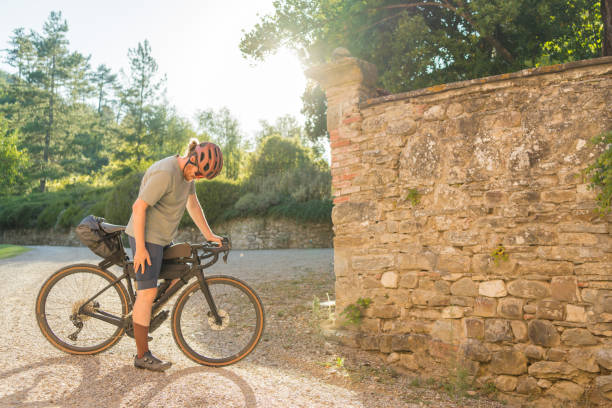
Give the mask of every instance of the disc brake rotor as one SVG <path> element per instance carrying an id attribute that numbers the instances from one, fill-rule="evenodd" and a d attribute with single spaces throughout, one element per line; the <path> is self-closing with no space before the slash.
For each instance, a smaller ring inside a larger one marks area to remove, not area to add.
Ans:
<path id="1" fill-rule="evenodd" d="M 229 324 L 230 319 L 229 318 L 229 314 L 224 310 L 220 309 L 219 311 L 218 309 L 218 314 L 221 318 L 221 324 L 217 324 L 214 317 L 210 311 L 208 314 L 208 321 L 209 325 L 212 330 L 224 330 Z"/>

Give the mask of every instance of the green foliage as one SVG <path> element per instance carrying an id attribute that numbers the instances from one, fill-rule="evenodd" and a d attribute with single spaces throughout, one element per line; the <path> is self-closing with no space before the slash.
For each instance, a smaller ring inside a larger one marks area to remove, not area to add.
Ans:
<path id="1" fill-rule="evenodd" d="M 491 253 L 491 257 L 493 258 L 496 265 L 499 266 L 499 265 L 502 261 L 506 261 L 509 259 L 509 255 L 507 254 L 505 249 L 503 245 L 500 243 L 496 249 Z"/>
<path id="2" fill-rule="evenodd" d="M 14 245 L 4 244 L 0 244 L 0 259 L 5 259 L 13 257 L 25 252 L 32 250 L 29 248 Z"/>
<path id="3" fill-rule="evenodd" d="M 345 309 L 339 314 L 344 317 L 346 322 L 353 325 L 359 325 L 363 318 L 363 311 L 368 308 L 372 301 L 370 298 L 360 298 L 356 302 L 345 307 Z"/>
<path id="4" fill-rule="evenodd" d="M 137 200 L 140 185 L 144 172 L 134 172 L 126 176 L 117 183 L 108 194 L 105 206 L 105 217 L 108 222 L 116 224 L 126 225 L 131 215 L 133 203 Z"/>
<path id="5" fill-rule="evenodd" d="M 294 48 L 308 67 L 328 61 L 335 47 L 346 47 L 354 56 L 376 64 L 380 73 L 378 85 L 392 92 L 402 92 L 439 84 L 510 72 L 543 63 L 563 62 L 599 56 L 602 26 L 599 0 L 482 0 L 460 1 L 433 0 L 426 2 L 399 0 L 332 1 L 280 0 L 275 2 L 273 13 L 261 17 L 259 22 L 242 37 L 240 48 L 244 56 L 261 61 L 282 47 Z M 304 112 L 307 116 L 308 134 L 314 137 L 325 135 L 325 122 L 322 112 L 322 94 L 317 95 L 310 87 L 303 96 Z"/>
<path id="6" fill-rule="evenodd" d="M 238 200 L 240 192 L 240 185 L 238 182 L 221 178 L 215 178 L 214 180 L 196 181 L 196 193 L 206 216 L 208 223 L 213 226 L 226 218 L 224 217 L 228 210 Z M 190 217 L 186 213 L 180 225 L 193 225 Z"/>
<path id="7" fill-rule="evenodd" d="M 197 119 L 201 135 L 197 135 L 189 120 L 179 116 L 174 108 L 161 99 L 165 77 L 161 76 L 147 40 L 128 50 L 129 69 L 121 82 L 107 66 L 89 67 L 89 57 L 71 50 L 67 37 L 68 25 L 60 12 L 51 12 L 41 32 L 19 28 L 13 31 L 5 57 L 13 73 L 0 72 L 0 179 L 0 228 L 64 228 L 73 226 L 87 213 L 102 216 L 115 223 L 126 223 L 131 215 L 131 207 L 137 196 L 142 175 L 153 162 L 184 151 L 190 138 L 198 136 L 220 143 L 224 154 L 226 179 L 198 182 L 195 187 L 209 223 L 213 224 L 235 217 L 258 215 L 288 217 L 299 220 L 330 221 L 331 207 L 331 177 L 328 164 L 321 159 L 322 147 L 309 139 L 295 118 L 286 115 L 271 123 L 263 122 L 258 138 L 259 145 L 255 153 L 244 139 L 238 122 L 227 109 L 201 111 Z M 181 226 L 192 225 L 187 215 L 181 220 Z M 37 187 L 46 194 L 31 193 Z M 17 198 L 9 194 L 30 194 Z"/>
<path id="8" fill-rule="evenodd" d="M 411 202 L 412 206 L 415 206 L 419 204 L 420 198 L 418 190 L 414 188 L 413 188 L 409 190 L 406 197 L 406 200 Z"/>
<path id="9" fill-rule="evenodd" d="M 26 186 L 24 185 L 25 179 L 24 171 L 28 160 L 27 152 L 18 148 L 19 133 L 9 131 L 8 122 L 0 114 L 0 173 L 2 177 L 0 180 L 0 195 L 13 194 L 23 192 Z"/>
<path id="10" fill-rule="evenodd" d="M 601 153 L 591 165 L 585 171 L 591 188 L 600 190 L 597 195 L 597 199 L 599 206 L 599 211 L 602 216 L 610 212 L 611 208 L 612 194 L 612 129 L 595 137 L 591 141 L 592 144 L 602 149 Z"/>
<path id="11" fill-rule="evenodd" d="M 100 202 L 104 202 L 109 188 L 95 188 L 84 185 L 75 185 L 59 191 L 42 193 L 38 192 L 23 196 L 9 196 L 0 198 L 0 229 L 34 228 L 38 229 L 59 228 L 70 228 L 76 226 L 83 217 L 89 214 L 104 216 L 104 213 L 100 211 Z"/>

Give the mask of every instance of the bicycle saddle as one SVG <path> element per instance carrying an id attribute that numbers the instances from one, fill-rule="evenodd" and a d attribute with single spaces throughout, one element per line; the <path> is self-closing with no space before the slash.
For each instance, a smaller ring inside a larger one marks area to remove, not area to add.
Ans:
<path id="1" fill-rule="evenodd" d="M 116 225 L 104 222 L 102 222 L 99 224 L 102 230 L 107 233 L 111 233 L 119 231 L 124 231 L 126 228 L 126 226 Z"/>
<path id="2" fill-rule="evenodd" d="M 167 260 L 168 259 L 173 259 L 185 257 L 191 257 L 191 245 L 187 243 L 177 243 L 165 248 L 163 254 L 163 259 Z"/>

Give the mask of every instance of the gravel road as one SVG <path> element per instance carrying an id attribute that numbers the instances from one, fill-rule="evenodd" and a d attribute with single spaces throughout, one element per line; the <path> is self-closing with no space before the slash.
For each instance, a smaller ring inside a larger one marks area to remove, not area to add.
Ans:
<path id="1" fill-rule="evenodd" d="M 61 267 L 75 263 L 96 263 L 100 260 L 86 248 L 33 246 L 32 250 L 13 258 L 0 261 L 0 407 L 283 407 L 369 407 L 464 407 L 499 407 L 497 403 L 477 398 L 466 401 L 457 401 L 431 387 L 413 387 L 411 378 L 394 375 L 375 355 L 329 343 L 318 331 L 318 322 L 325 318 L 325 310 L 315 312 L 312 302 L 315 296 L 324 300 L 327 293 L 333 293 L 333 250 L 327 249 L 232 251 L 227 265 L 220 262 L 208 270 L 209 274 L 226 274 L 242 278 L 257 290 L 266 308 L 266 328 L 261 342 L 252 354 L 236 364 L 223 368 L 210 368 L 197 365 L 182 354 L 174 342 L 168 321 L 152 334 L 154 338 L 150 345 L 155 354 L 175 364 L 165 374 L 134 369 L 132 359 L 136 349 L 133 340 L 125 336 L 112 348 L 95 356 L 75 356 L 63 353 L 49 344 L 38 328 L 34 313 L 36 297 L 44 280 Z"/>
<path id="2" fill-rule="evenodd" d="M 134 342 L 126 336 L 110 350 L 96 356 L 72 356 L 55 349 L 44 339 L 37 326 L 34 314 L 35 299 L 44 280 L 62 266 L 73 263 L 100 261 L 87 248 L 37 246 L 31 251 L 10 259 L 0 260 L 0 308 L 3 312 L 0 317 L 0 406 L 49 406 L 110 407 L 137 406 L 284 407 L 332 407 L 363 406 L 356 394 L 343 388 L 302 376 L 298 372 L 277 367 L 272 368 L 259 361 L 257 351 L 238 364 L 222 369 L 197 366 L 183 355 L 173 341 L 167 322 L 155 333 L 151 347 L 156 353 L 175 363 L 165 375 L 133 369 Z M 328 249 L 232 251 L 228 264 L 219 263 L 210 269 L 211 273 L 235 275 L 249 282 L 260 282 L 295 277 L 312 270 L 331 270 L 332 251 Z"/>

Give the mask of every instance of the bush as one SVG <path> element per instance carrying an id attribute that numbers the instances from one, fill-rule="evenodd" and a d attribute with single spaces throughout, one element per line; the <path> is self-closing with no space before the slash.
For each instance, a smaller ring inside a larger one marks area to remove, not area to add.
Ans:
<path id="1" fill-rule="evenodd" d="M 203 209 L 209 225 L 213 225 L 225 219 L 226 213 L 238 200 L 240 196 L 240 184 L 236 181 L 232 181 L 225 179 L 216 179 L 212 180 L 196 181 L 196 193 Z M 192 226 L 194 225 L 186 211 L 180 225 L 183 227 L 187 225 Z"/>
<path id="2" fill-rule="evenodd" d="M 34 193 L 24 196 L 3 197 L 0 201 L 0 228 L 5 229 L 34 228 L 42 229 L 57 228 L 69 228 L 77 225 L 80 220 L 89 213 L 104 216 L 98 204 L 104 201 L 109 188 L 94 188 L 80 185 L 58 191 L 42 193 Z"/>
<path id="3" fill-rule="evenodd" d="M 143 172 L 134 172 L 129 174 L 119 181 L 110 191 L 106 200 L 105 205 L 104 216 L 108 222 L 123 225 L 127 224 L 131 215 L 133 202 L 137 199 L 141 181 L 144 174 Z"/>

